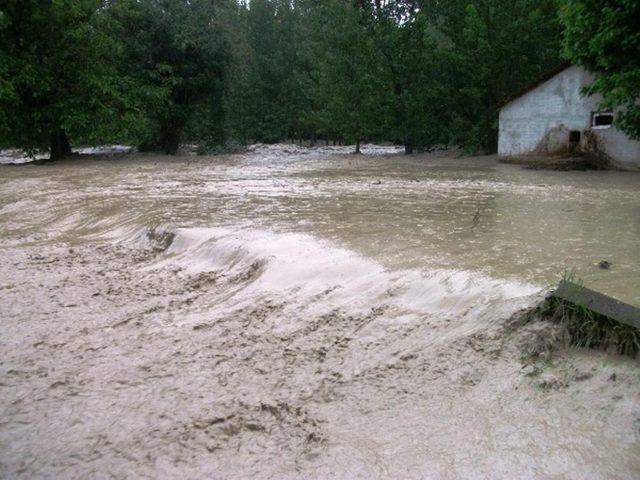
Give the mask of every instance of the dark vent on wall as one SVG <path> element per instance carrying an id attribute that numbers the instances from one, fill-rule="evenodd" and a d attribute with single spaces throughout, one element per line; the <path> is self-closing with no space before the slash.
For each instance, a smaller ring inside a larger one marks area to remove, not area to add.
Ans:
<path id="1" fill-rule="evenodd" d="M 569 142 L 572 144 L 578 144 L 580 141 L 581 137 L 581 133 L 580 131 L 572 130 L 569 134 Z"/>

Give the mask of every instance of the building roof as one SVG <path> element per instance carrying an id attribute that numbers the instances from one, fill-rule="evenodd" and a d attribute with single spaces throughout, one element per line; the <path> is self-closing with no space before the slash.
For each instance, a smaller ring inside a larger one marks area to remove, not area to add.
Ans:
<path id="1" fill-rule="evenodd" d="M 513 95 L 504 100 L 500 106 L 502 108 L 513 101 L 531 91 L 560 73 L 572 66 L 571 62 L 564 61 L 556 67 L 546 72 L 540 77 L 535 81 L 525 87 Z"/>

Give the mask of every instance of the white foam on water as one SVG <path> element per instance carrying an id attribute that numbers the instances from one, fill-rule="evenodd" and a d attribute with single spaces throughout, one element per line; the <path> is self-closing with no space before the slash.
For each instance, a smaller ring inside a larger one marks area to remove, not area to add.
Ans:
<path id="1" fill-rule="evenodd" d="M 343 155 L 354 154 L 355 150 L 355 145 L 350 145 L 334 146 L 328 145 L 304 146 L 293 144 L 286 144 L 282 143 L 274 144 L 265 144 L 260 143 L 247 146 L 247 152 L 253 155 L 257 155 L 271 157 L 287 157 L 305 155 Z M 404 152 L 404 146 L 395 145 L 361 144 L 361 151 L 362 155 L 375 156 L 396 155 Z"/>
<path id="2" fill-rule="evenodd" d="M 228 278 L 243 278 L 243 287 L 232 302 L 235 307 L 238 302 L 249 304 L 264 295 L 277 296 L 295 305 L 298 311 L 310 311 L 316 314 L 321 310 L 340 309 L 354 313 L 361 313 L 381 305 L 392 306 L 399 315 L 410 313 L 416 315 L 461 316 L 471 312 L 475 317 L 491 311 L 509 314 L 531 301 L 531 296 L 541 293 L 538 287 L 516 281 L 495 280 L 480 273 L 457 270 L 437 269 L 408 270 L 390 271 L 377 262 L 349 250 L 302 233 L 278 233 L 266 230 L 221 228 L 184 228 L 175 230 L 175 237 L 167 250 L 151 268 L 178 265 L 191 275 L 209 271 L 220 272 Z M 128 235 L 129 241 L 146 242 L 147 230 Z"/>
<path id="3" fill-rule="evenodd" d="M 8 149 L 6 150 L 0 150 L 0 164 L 15 165 L 25 164 L 37 160 L 41 160 L 49 158 L 49 152 L 39 152 L 29 155 L 23 151 L 18 149 Z M 72 152 L 76 154 L 85 155 L 107 155 L 131 153 L 136 151 L 135 147 L 123 145 L 103 145 L 99 146 L 73 148 Z"/>
<path id="4" fill-rule="evenodd" d="M 73 149 L 73 153 L 84 154 L 116 154 L 131 153 L 136 151 L 135 147 L 124 145 L 102 145 L 100 146 L 88 147 L 84 147 Z"/>

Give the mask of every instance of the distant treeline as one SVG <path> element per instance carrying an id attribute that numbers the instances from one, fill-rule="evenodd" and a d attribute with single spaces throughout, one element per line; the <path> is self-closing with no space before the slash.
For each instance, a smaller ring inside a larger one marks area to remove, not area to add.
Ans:
<path id="1" fill-rule="evenodd" d="M 288 139 L 392 142 L 405 145 L 407 152 L 437 144 L 456 144 L 470 151 L 494 151 L 496 146 L 498 109 L 503 101 L 540 75 L 559 64 L 565 27 L 564 53 L 588 66 L 590 57 L 575 44 L 584 31 L 585 14 L 601 22 L 604 1 L 580 0 L 541 0 L 255 0 L 240 2 L 233 0 L 4 0 L 0 6 L 0 144 L 31 150 L 49 148 L 55 158 L 68 152 L 72 143 L 125 142 L 175 153 L 180 142 L 196 142 L 215 151 L 249 142 L 274 142 Z M 611 4 L 626 4 L 624 15 L 635 15 L 638 2 L 622 0 Z"/>

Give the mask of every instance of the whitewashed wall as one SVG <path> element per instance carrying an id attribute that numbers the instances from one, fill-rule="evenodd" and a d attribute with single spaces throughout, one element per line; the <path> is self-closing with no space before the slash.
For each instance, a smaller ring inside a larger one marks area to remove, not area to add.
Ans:
<path id="1" fill-rule="evenodd" d="M 500 112 L 498 152 L 500 156 L 515 156 L 536 153 L 558 153 L 568 148 L 570 130 L 578 130 L 583 132 L 591 127 L 591 113 L 597 111 L 600 97 L 583 97 L 580 90 L 591 82 L 591 76 L 580 67 L 572 66 L 561 72 L 544 83 L 504 106 Z M 631 140 L 623 133 L 612 127 L 607 129 L 593 130 L 599 140 L 599 147 L 617 162 L 634 164 L 640 166 L 640 142 Z"/>

